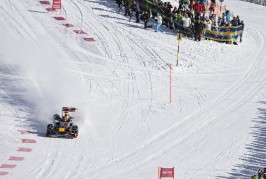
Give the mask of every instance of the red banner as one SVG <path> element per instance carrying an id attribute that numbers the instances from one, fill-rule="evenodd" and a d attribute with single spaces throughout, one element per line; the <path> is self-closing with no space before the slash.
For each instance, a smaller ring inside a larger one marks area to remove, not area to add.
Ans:
<path id="1" fill-rule="evenodd" d="M 160 177 L 170 177 L 174 178 L 174 168 L 161 168 L 160 171 Z"/>
<path id="2" fill-rule="evenodd" d="M 61 0 L 53 0 L 53 3 L 52 8 L 57 9 L 61 9 Z"/>

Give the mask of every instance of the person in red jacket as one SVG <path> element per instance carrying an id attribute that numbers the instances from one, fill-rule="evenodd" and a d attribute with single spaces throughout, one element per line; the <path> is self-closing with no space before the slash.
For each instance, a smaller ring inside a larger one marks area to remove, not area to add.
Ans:
<path id="1" fill-rule="evenodd" d="M 199 3 L 199 1 L 196 1 L 196 2 L 193 7 L 193 8 L 195 12 L 195 14 L 201 13 L 201 12 L 205 10 L 205 9 L 204 5 Z"/>

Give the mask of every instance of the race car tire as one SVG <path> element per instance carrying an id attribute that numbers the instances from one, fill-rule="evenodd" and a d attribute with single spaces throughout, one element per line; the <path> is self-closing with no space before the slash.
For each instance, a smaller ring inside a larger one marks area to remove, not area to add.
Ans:
<path id="1" fill-rule="evenodd" d="M 54 128 L 53 124 L 48 124 L 47 127 L 47 131 L 49 129 L 53 129 Z"/>
<path id="2" fill-rule="evenodd" d="M 77 125 L 73 125 L 72 128 L 72 132 L 77 133 L 78 131 L 78 126 Z"/>
<path id="3" fill-rule="evenodd" d="M 47 137 L 51 135 L 53 132 L 53 128 L 54 128 L 53 124 L 48 124 L 47 126 L 46 135 Z"/>
<path id="4" fill-rule="evenodd" d="M 48 137 L 52 134 L 52 130 L 48 129 L 47 128 L 46 135 Z"/>
<path id="5" fill-rule="evenodd" d="M 56 114 L 53 115 L 54 120 L 60 120 L 61 119 L 60 115 Z"/>

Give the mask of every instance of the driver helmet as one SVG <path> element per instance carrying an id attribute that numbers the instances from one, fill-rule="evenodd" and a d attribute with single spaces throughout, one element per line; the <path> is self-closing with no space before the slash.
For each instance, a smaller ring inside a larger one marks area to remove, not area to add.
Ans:
<path id="1" fill-rule="evenodd" d="M 64 117 L 65 121 L 68 121 L 69 117 L 69 114 L 66 112 Z"/>

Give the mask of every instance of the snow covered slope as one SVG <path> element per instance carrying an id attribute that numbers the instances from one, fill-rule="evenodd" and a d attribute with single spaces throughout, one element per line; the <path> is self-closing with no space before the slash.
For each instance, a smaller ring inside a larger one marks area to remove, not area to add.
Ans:
<path id="1" fill-rule="evenodd" d="M 0 4 L 0 119 L 0 138 L 1 142 L 0 153 L 0 178 L 75 178 L 106 179 L 135 178 L 148 179 L 157 178 L 157 167 L 175 167 L 176 178 L 248 178 L 260 167 L 266 167 L 265 132 L 265 87 L 266 76 L 265 45 L 266 33 L 264 29 L 266 22 L 260 18 L 266 16 L 266 8 L 236 0 L 225 2 L 227 6 L 245 20 L 244 43 L 234 46 L 204 40 L 199 43 L 185 38 L 181 41 L 179 66 L 175 67 L 177 46 L 176 34 L 166 29 L 164 33 L 157 33 L 150 29 L 145 31 L 142 24 L 131 22 L 122 13 L 116 14 L 117 6 L 113 0 L 62 0 L 63 9 L 59 12 L 47 12 L 46 9 L 52 5 L 42 5 L 38 0 L 2 0 Z M 80 128 L 79 138 L 71 140 L 48 138 L 44 137 L 46 125 L 52 121 L 52 115 L 60 112 L 62 106 L 73 106 L 79 108 L 76 121 Z M 173 64 L 173 89 L 172 104 L 169 103 L 169 76 L 170 72 L 168 64 Z M 76 34 L 72 30 L 83 30 L 87 34 Z M 94 38 L 94 42 L 87 42 L 82 38 Z M 71 23 L 75 27 L 64 27 L 64 23 Z M 54 20 L 59 16 L 67 19 L 62 21 Z"/>

